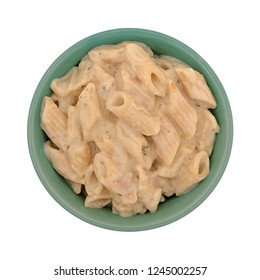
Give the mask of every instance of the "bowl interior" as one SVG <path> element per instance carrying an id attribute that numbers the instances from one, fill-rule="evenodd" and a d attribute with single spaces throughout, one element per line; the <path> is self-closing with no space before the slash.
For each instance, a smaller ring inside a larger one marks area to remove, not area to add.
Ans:
<path id="1" fill-rule="evenodd" d="M 159 227 L 168 224 L 177 220 L 189 213 L 204 201 L 217 185 L 225 169 L 228 162 L 231 150 L 233 134 L 233 127 L 231 109 L 224 88 L 216 75 L 209 65 L 193 50 L 179 41 L 166 35 L 154 31 L 139 29 L 117 29 L 99 33 L 86 38 L 77 43 L 67 50 L 56 59 L 46 72 L 39 83 L 32 100 L 28 118 L 28 144 L 31 157 L 34 167 L 42 183 L 50 194 L 58 203 L 72 214 L 86 222 L 101 227 L 114 230 L 131 231 L 144 230 Z M 126 218 L 121 217 L 112 213 L 110 209 L 93 209 L 85 208 L 83 202 L 83 197 L 75 194 L 67 185 L 66 181 L 60 176 L 55 171 L 46 157 L 43 150 L 43 142 L 46 141 L 46 136 L 40 127 L 40 113 L 43 96 L 52 94 L 49 86 L 52 79 L 62 76 L 71 68 L 79 63 L 80 59 L 91 49 L 97 46 L 105 44 L 114 44 L 123 41 L 138 41 L 147 44 L 155 53 L 169 55 L 173 56 L 181 60 L 203 74 L 216 99 L 218 106 L 213 112 L 221 128 L 221 130 L 217 137 L 213 153 L 211 157 L 211 168 L 208 177 L 195 188 L 184 196 L 168 198 L 164 203 L 160 204 L 156 213 L 150 214 L 138 215 Z"/>

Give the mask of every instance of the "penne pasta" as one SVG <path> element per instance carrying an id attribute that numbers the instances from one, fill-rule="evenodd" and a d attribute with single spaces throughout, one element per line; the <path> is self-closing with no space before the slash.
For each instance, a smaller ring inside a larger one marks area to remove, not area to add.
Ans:
<path id="1" fill-rule="evenodd" d="M 66 75 L 60 78 L 57 78 L 52 81 L 50 85 L 51 88 L 56 95 L 60 97 L 65 97 L 76 92 L 78 92 L 84 88 L 91 80 L 92 75 L 91 68 L 91 61 L 88 59 L 84 59 L 76 68 L 76 66 L 71 69 Z"/>
<path id="2" fill-rule="evenodd" d="M 108 110 L 115 114 L 119 118 L 126 122 L 132 127 L 144 135 L 149 136 L 154 135 L 158 133 L 160 129 L 160 125 L 159 121 L 150 114 L 143 108 L 138 108 L 135 103 L 133 98 L 126 93 L 121 91 L 117 91 L 108 99 L 106 105 Z"/>
<path id="3" fill-rule="evenodd" d="M 64 97 L 57 96 L 55 93 L 52 93 L 51 97 L 53 101 L 54 101 L 58 108 L 67 115 L 68 115 L 68 111 L 70 106 L 75 106 L 78 100 L 79 95 L 82 90 L 81 88 L 79 91 L 76 91 Z"/>
<path id="4" fill-rule="evenodd" d="M 72 182 L 74 181 L 67 180 L 68 183 L 72 189 L 74 193 L 79 194 L 81 193 L 82 189 L 82 184 L 77 182 Z"/>
<path id="5" fill-rule="evenodd" d="M 79 113 L 76 107 L 77 106 L 70 106 L 68 110 L 68 143 L 71 144 L 81 142 L 83 141 L 83 134 L 79 116 Z"/>
<path id="6" fill-rule="evenodd" d="M 103 186 L 97 178 L 97 177 L 94 171 L 94 167 L 93 163 L 86 168 L 85 173 L 85 189 L 88 195 L 97 195 L 101 193 L 104 187 Z"/>
<path id="7" fill-rule="evenodd" d="M 66 153 L 60 149 L 57 149 L 53 147 L 50 141 L 47 141 L 44 146 L 44 150 L 46 155 L 50 161 L 56 171 L 67 180 L 75 182 L 75 183 L 84 184 L 84 178 L 77 173 L 77 172 L 72 169 L 67 153 Z"/>
<path id="8" fill-rule="evenodd" d="M 100 103 L 101 109 L 104 113 L 105 111 L 105 103 L 111 90 L 113 90 L 114 84 L 115 86 L 115 78 L 112 76 L 107 72 L 99 65 L 94 65 L 93 68 L 93 82 L 96 86 L 96 92 L 98 96 Z"/>
<path id="9" fill-rule="evenodd" d="M 134 129 L 130 126 L 124 122 L 119 119 L 117 122 L 116 127 L 116 135 L 118 139 L 122 144 L 128 153 L 135 159 L 137 163 L 144 167 L 145 169 L 149 170 L 156 156 L 151 146 L 142 134 Z"/>
<path id="10" fill-rule="evenodd" d="M 124 59 L 125 55 L 125 45 L 123 44 L 119 44 L 117 45 L 106 45 L 98 47 L 89 51 L 88 55 L 90 59 L 93 63 L 95 65 L 110 65 L 117 64 L 121 63 Z"/>
<path id="11" fill-rule="evenodd" d="M 85 140 L 88 140 L 89 136 L 91 130 L 98 121 L 102 119 L 102 116 L 100 108 L 99 101 L 98 97 L 96 93 L 96 88 L 94 84 L 93 83 L 89 83 L 79 96 L 79 100 L 77 104 L 77 109 L 78 107 L 80 121 L 83 132 L 83 136 Z"/>
<path id="12" fill-rule="evenodd" d="M 203 76 L 199 73 L 191 68 L 177 68 L 175 70 L 178 76 L 182 82 L 185 88 L 187 96 L 193 101 L 196 106 L 202 106 L 206 108 L 210 108 L 212 109 L 216 107 L 216 102 L 211 91 L 208 86 Z"/>
<path id="13" fill-rule="evenodd" d="M 184 63 L 173 57 L 155 55 L 149 47 L 140 42 L 123 42 L 115 45 L 100 46 L 91 50 L 83 57 L 78 66 L 74 67 L 62 77 L 53 80 L 50 85 L 53 92 L 50 96 L 43 99 L 41 117 L 41 127 L 49 138 L 44 145 L 45 154 L 57 172 L 64 177 L 75 194 L 81 194 L 85 197 L 84 206 L 92 208 L 108 208 L 114 213 L 126 217 L 148 212 L 153 213 L 157 210 L 159 204 L 164 202 L 166 197 L 183 195 L 194 187 L 208 175 L 210 168 L 210 156 L 214 147 L 216 136 L 220 129 L 218 123 L 210 109 L 216 107 L 216 102 L 203 76 Z"/>
<path id="14" fill-rule="evenodd" d="M 67 118 L 65 114 L 61 111 L 50 97 L 45 96 L 43 100 L 41 115 L 41 126 L 51 141 L 59 148 L 64 151 L 66 151 L 68 147 L 67 126 Z"/>
<path id="15" fill-rule="evenodd" d="M 82 143 L 71 144 L 68 149 L 68 156 L 72 169 L 80 175 L 78 176 L 84 177 L 85 171 L 88 165 L 90 164 L 92 156 L 91 151 L 91 149 L 88 143 L 80 142 Z"/>
<path id="16" fill-rule="evenodd" d="M 137 169 L 138 179 L 139 179 L 138 186 L 138 196 L 147 209 L 152 213 L 156 211 L 162 195 L 161 193 L 161 189 L 155 185 L 153 181 L 148 175 L 142 167 L 138 166 L 137 165 L 136 171 Z"/>
<path id="17" fill-rule="evenodd" d="M 139 44 L 130 43 L 126 45 L 126 58 L 128 62 L 131 66 L 136 72 L 138 77 L 144 84 L 149 90 L 153 94 L 159 96 L 165 96 L 167 86 L 166 82 L 166 78 L 163 74 L 160 68 L 158 68 L 151 56 Z"/>
<path id="18" fill-rule="evenodd" d="M 153 140 L 155 144 L 155 148 L 158 156 L 166 165 L 171 165 L 173 161 L 180 144 L 180 136 L 174 126 L 169 120 L 167 116 L 160 111 L 159 115 L 160 121 L 160 129 L 159 133 L 153 136 L 152 137 Z"/>
<path id="19" fill-rule="evenodd" d="M 97 195 L 88 195 L 85 200 L 84 204 L 86 207 L 93 208 L 102 208 L 106 206 L 111 203 L 112 199 L 111 199 L 110 195 L 106 194 L 99 194 Z"/>
<path id="20" fill-rule="evenodd" d="M 211 154 L 213 149 L 216 136 L 217 133 L 219 133 L 220 129 L 218 124 L 215 118 L 209 110 L 203 109 L 198 112 L 198 123 L 196 132 L 195 137 L 197 141 L 197 149 L 200 151 L 206 151 L 210 157 Z"/>
<path id="21" fill-rule="evenodd" d="M 145 109 L 149 112 L 152 112 L 154 108 L 155 104 L 155 96 L 150 94 L 141 84 L 140 86 L 140 81 L 137 77 L 133 75 L 129 69 L 129 67 L 121 67 L 116 78 L 117 78 L 117 82 L 122 90 L 123 91 L 128 93 L 135 101 L 137 106 Z"/>
<path id="22" fill-rule="evenodd" d="M 187 163 L 186 169 L 182 167 L 182 168 L 181 172 L 176 177 L 172 179 L 171 183 L 174 189 L 176 195 L 179 196 L 184 194 L 193 188 L 199 182 L 204 179 L 208 175 L 209 171 L 209 158 L 208 154 L 204 151 L 201 151 L 194 154 Z"/>
<path id="23" fill-rule="evenodd" d="M 128 217 L 134 215 L 140 214 L 144 214 L 147 210 L 143 203 L 139 201 L 134 202 L 136 203 L 128 204 L 122 203 L 120 200 L 114 199 L 112 201 L 112 212 L 116 214 L 118 214 L 123 217 Z"/>
<path id="24" fill-rule="evenodd" d="M 116 163 L 113 159 L 109 158 L 109 156 L 102 152 L 95 155 L 94 161 L 94 170 L 96 175 L 98 179 L 110 192 L 118 197 L 124 203 L 134 203 L 137 201 L 137 197 L 136 180 L 132 172 L 125 172 L 120 165 Z"/>
<path id="25" fill-rule="evenodd" d="M 184 165 L 187 159 L 193 152 L 195 148 L 195 144 L 194 141 L 192 141 L 185 143 L 180 143 L 174 159 L 172 163 L 173 164 L 167 165 L 163 163 L 159 164 L 158 165 L 155 171 L 153 171 L 155 175 L 158 175 L 162 177 L 171 178 L 175 177 L 178 173 L 178 172 L 181 168 L 182 165 Z"/>
<path id="26" fill-rule="evenodd" d="M 191 139 L 194 135 L 196 130 L 197 122 L 197 115 L 195 110 L 186 100 L 176 85 L 173 81 L 169 81 L 169 102 L 167 105 L 166 110 L 167 114 L 172 122 L 177 126 L 182 136 L 188 139 Z"/>

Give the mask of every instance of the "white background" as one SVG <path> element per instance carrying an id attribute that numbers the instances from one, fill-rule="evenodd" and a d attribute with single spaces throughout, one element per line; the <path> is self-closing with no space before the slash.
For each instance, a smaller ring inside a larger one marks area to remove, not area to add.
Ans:
<path id="1" fill-rule="evenodd" d="M 256 1 L 179 1 L 158 0 L 140 1 L 93 0 L 89 1 L 1 1 L 0 7 L 1 49 L 0 53 L 1 85 L 1 107 L 0 111 L 1 131 L 1 192 L 0 213 L 1 217 L 0 246 L 1 263 L 0 279 L 66 279 L 53 275 L 53 270 L 60 265 L 68 268 L 73 266 L 106 268 L 107 266 L 145 269 L 150 266 L 208 266 L 207 274 L 193 279 L 259 279 L 260 225 L 259 143 L 260 79 L 259 9 Z M 151 29 L 167 34 L 180 40 L 194 49 L 208 62 L 218 75 L 224 86 L 231 104 L 234 120 L 234 138 L 232 154 L 226 171 L 217 187 L 207 200 L 189 215 L 174 223 L 157 229 L 140 232 L 118 232 L 107 230 L 90 225 L 76 218 L 67 212 L 51 198 L 40 182 L 33 168 L 28 152 L 26 135 L 28 110 L 35 89 L 44 72 L 58 55 L 76 42 L 92 34 L 105 30 L 120 27 L 135 27 Z M 142 277 L 116 277 L 120 279 L 176 279 L 177 277 L 163 276 L 159 277 L 142 275 Z M 68 277 L 68 279 L 85 279 L 80 277 Z M 96 276 L 88 279 L 106 279 Z M 179 279 L 194 277 L 184 276 Z"/>

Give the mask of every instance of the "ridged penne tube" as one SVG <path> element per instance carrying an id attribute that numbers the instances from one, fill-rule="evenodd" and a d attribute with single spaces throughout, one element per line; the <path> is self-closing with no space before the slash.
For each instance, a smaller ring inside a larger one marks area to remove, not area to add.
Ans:
<path id="1" fill-rule="evenodd" d="M 67 180 L 68 183 L 74 192 L 74 193 L 79 194 L 81 193 L 82 189 L 82 184 L 77 182 L 72 182 L 74 181 Z"/>
<path id="2" fill-rule="evenodd" d="M 85 140 L 88 140 L 91 128 L 100 120 L 102 119 L 102 116 L 99 103 L 99 100 L 96 92 L 96 88 L 94 83 L 88 83 L 88 84 L 82 92 L 79 97 L 79 100 L 77 104 L 77 108 L 79 112 L 79 116 L 83 132 L 83 136 Z"/>
<path id="3" fill-rule="evenodd" d="M 144 214 L 147 210 L 144 204 L 140 201 L 139 200 L 134 203 L 126 204 L 121 202 L 120 200 L 113 198 L 112 203 L 112 210 L 114 214 L 118 214 L 123 217 L 127 217 L 138 214 Z"/>
<path id="4" fill-rule="evenodd" d="M 118 150 L 120 146 L 121 145 L 117 146 L 115 134 L 115 123 L 114 123 L 110 121 L 103 121 L 105 122 L 100 122 L 95 126 L 95 130 L 91 133 L 90 138 L 91 140 L 92 138 L 94 142 L 95 141 L 96 146 L 101 150 L 110 154 L 111 154 L 115 151 L 115 147 Z"/>
<path id="5" fill-rule="evenodd" d="M 83 138 L 83 135 L 80 121 L 78 109 L 77 111 L 76 106 L 70 106 L 68 110 L 68 142 L 69 144 L 74 143 L 82 142 Z"/>
<path id="6" fill-rule="evenodd" d="M 101 193 L 103 189 L 103 185 L 98 180 L 94 171 L 94 166 L 95 165 L 91 164 L 86 168 L 85 173 L 85 189 L 88 195 L 97 195 Z"/>
<path id="7" fill-rule="evenodd" d="M 204 150 L 209 154 L 207 155 L 211 155 L 214 145 L 216 134 L 217 133 L 219 133 L 220 129 L 220 128 L 214 116 L 210 111 L 206 109 L 203 109 L 199 111 L 198 116 L 198 123 L 196 132 L 195 137 L 197 141 L 197 149 L 200 150 Z"/>
<path id="8" fill-rule="evenodd" d="M 171 121 L 176 125 L 180 132 L 182 136 L 188 139 L 192 138 L 194 135 L 196 130 L 197 122 L 197 115 L 195 109 L 189 104 L 173 81 L 169 81 L 169 90 L 170 88 L 169 97 L 169 102 L 166 108 L 167 113 Z"/>
<path id="9" fill-rule="evenodd" d="M 92 72 L 90 71 L 91 67 L 91 61 L 88 59 L 84 59 L 84 60 L 80 62 L 79 66 L 76 67 L 76 66 L 71 69 L 67 74 L 60 78 L 57 78 L 52 81 L 50 86 L 53 91 L 57 96 L 64 97 L 70 94 L 77 92 L 86 86 L 89 81 L 90 81 L 92 76 Z"/>
<path id="10" fill-rule="evenodd" d="M 173 161 L 180 144 L 180 136 L 178 132 L 170 121 L 167 116 L 160 111 L 159 113 L 160 125 L 160 130 L 158 134 L 153 136 L 152 137 L 153 140 L 155 144 L 155 148 L 159 158 L 167 165 L 171 165 Z"/>
<path id="11" fill-rule="evenodd" d="M 161 70 L 155 63 L 151 56 L 138 44 L 133 43 L 129 43 L 126 47 L 126 59 L 136 72 L 139 78 L 151 92 L 155 95 L 161 96 L 165 96 L 167 87 L 166 78 Z"/>
<path id="12" fill-rule="evenodd" d="M 68 155 L 72 169 L 78 173 L 80 175 L 79 176 L 83 177 L 85 173 L 85 171 L 88 165 L 90 164 L 92 156 L 91 151 L 91 149 L 88 143 L 80 142 L 76 143 L 73 143 L 69 146 L 68 151 Z"/>
<path id="13" fill-rule="evenodd" d="M 149 177 L 150 175 L 153 179 L 157 187 L 158 186 L 160 188 L 162 188 L 163 186 L 167 186 L 165 187 L 169 186 L 169 180 L 171 179 L 164 177 L 162 177 L 158 175 L 154 176 L 155 175 L 150 173 L 152 172 L 148 173 L 150 174 Z"/>
<path id="14" fill-rule="evenodd" d="M 152 112 L 154 108 L 155 102 L 155 96 L 147 92 L 147 90 L 140 84 L 140 80 L 129 73 L 129 66 L 128 68 L 124 67 L 121 67 L 116 79 L 120 89 L 123 91 L 128 93 L 133 98 L 134 98 L 137 105 L 139 107 L 145 108 L 148 112 Z"/>
<path id="15" fill-rule="evenodd" d="M 50 96 L 61 111 L 68 115 L 68 111 L 70 106 L 75 106 L 78 100 L 79 95 L 82 90 L 82 88 L 80 91 L 76 91 L 64 97 L 57 96 L 55 93 L 51 93 L 53 94 Z"/>
<path id="16" fill-rule="evenodd" d="M 45 96 L 43 100 L 42 108 L 41 113 L 41 126 L 42 128 L 53 143 L 59 148 L 64 151 L 66 151 L 68 147 L 67 126 L 67 118 L 65 114 L 61 111 L 50 97 Z"/>
<path id="17" fill-rule="evenodd" d="M 53 147 L 50 141 L 47 141 L 44 145 L 44 151 L 46 155 L 50 161 L 55 170 L 62 176 L 66 179 L 77 183 L 84 184 L 84 179 L 81 175 L 80 177 L 77 172 L 72 169 L 67 153 L 61 150 L 62 149 L 57 149 Z"/>
<path id="18" fill-rule="evenodd" d="M 97 195 L 88 195 L 85 200 L 84 204 L 86 207 L 93 208 L 102 208 L 111 203 L 112 200 L 110 196 L 111 196 L 110 194 L 106 194 L 102 195 L 103 194 L 99 194 Z"/>
<path id="19" fill-rule="evenodd" d="M 93 82 L 95 83 L 96 87 L 96 91 L 100 102 L 101 110 L 104 111 L 105 107 L 105 103 L 111 90 L 112 90 L 115 83 L 115 78 L 112 76 L 107 72 L 99 65 L 94 65 L 93 68 L 94 77 L 93 78 Z"/>
<path id="20" fill-rule="evenodd" d="M 184 165 L 187 160 L 189 157 L 193 152 L 195 148 L 195 144 L 192 140 L 191 143 L 180 143 L 180 144 L 176 153 L 173 161 L 171 165 L 161 164 L 159 164 L 157 168 L 153 173 L 162 177 L 171 178 L 175 177 L 180 169 L 182 165 Z"/>
<path id="21" fill-rule="evenodd" d="M 158 133 L 160 129 L 160 122 L 150 114 L 146 110 L 142 108 L 138 108 L 135 103 L 133 98 L 126 93 L 121 91 L 117 91 L 112 94 L 108 99 L 106 105 L 108 110 L 115 114 L 119 118 L 126 122 L 135 129 L 145 135 L 148 136 L 154 135 Z"/>
<path id="22" fill-rule="evenodd" d="M 94 167 L 93 164 L 92 164 L 87 167 L 85 174 L 85 188 L 87 195 L 86 199 L 85 200 L 85 206 L 88 207 L 97 208 L 101 208 L 107 205 L 107 204 L 111 203 L 112 199 L 111 200 L 112 195 L 99 181 L 96 176 L 94 171 Z"/>
<path id="23" fill-rule="evenodd" d="M 111 158 L 103 152 L 101 152 L 95 155 L 94 162 L 94 171 L 99 181 L 113 194 L 117 195 L 123 203 L 135 203 L 137 200 L 137 188 L 135 178 L 132 172 L 124 171 L 120 165 L 118 164 Z"/>
<path id="24" fill-rule="evenodd" d="M 161 199 L 162 194 L 161 193 L 161 189 L 155 185 L 152 179 L 148 176 L 146 172 L 142 167 L 138 166 L 137 166 L 136 170 L 139 181 L 138 184 L 138 196 L 139 198 L 145 206 L 151 213 L 155 212 Z"/>
<path id="25" fill-rule="evenodd" d="M 116 127 L 116 134 L 117 138 L 124 147 L 126 150 L 137 162 L 139 164 L 148 170 L 150 169 L 153 161 L 156 156 L 153 149 L 143 135 L 124 122 L 119 119 L 117 122 Z"/>
<path id="26" fill-rule="evenodd" d="M 175 70 L 177 68 L 185 68 L 190 67 L 176 58 L 164 55 L 160 55 L 162 56 L 156 56 L 156 61 L 158 65 L 162 70 L 167 79 L 169 79 L 175 82 L 177 87 L 178 87 L 181 92 L 184 93 L 185 91 L 183 84 L 181 83 L 179 78 Z"/>
<path id="27" fill-rule="evenodd" d="M 94 49 L 90 50 L 88 54 L 91 61 L 95 64 L 102 65 L 107 64 L 111 65 L 112 64 L 117 64 L 121 63 L 124 59 L 125 55 L 125 45 L 123 44 L 120 44 L 116 45 L 106 45 L 98 47 Z"/>
<path id="28" fill-rule="evenodd" d="M 174 70 L 176 68 L 180 68 L 187 67 L 189 66 L 185 64 L 176 58 L 169 56 L 165 55 L 161 55 L 159 56 L 155 56 L 156 60 L 157 63 L 159 67 L 160 67 L 164 70 L 170 70 L 170 69 Z M 177 74 L 175 73 L 170 73 L 175 77 L 173 78 L 177 77 Z M 173 77 L 168 77 L 171 78 Z"/>
<path id="29" fill-rule="evenodd" d="M 164 199 L 164 195 L 166 196 L 168 195 L 166 194 L 171 192 L 170 178 L 167 178 L 159 176 L 154 176 L 152 175 L 153 180 L 156 186 L 161 189 L 162 196 L 160 201 L 162 202 Z M 172 195 L 174 192 L 171 194 Z"/>
<path id="30" fill-rule="evenodd" d="M 209 157 L 206 151 L 201 151 L 192 155 L 190 160 L 187 164 L 187 166 L 183 172 L 180 172 L 178 177 L 173 178 L 171 183 L 174 187 L 175 191 L 175 194 L 178 196 L 184 194 L 190 190 L 192 188 L 199 182 L 203 180 L 208 175 L 209 171 Z"/>
<path id="31" fill-rule="evenodd" d="M 212 109 L 216 107 L 216 102 L 213 95 L 206 82 L 203 76 L 199 73 L 191 68 L 177 68 L 175 70 L 180 79 L 185 87 L 187 96 L 198 106 L 201 106 Z"/>

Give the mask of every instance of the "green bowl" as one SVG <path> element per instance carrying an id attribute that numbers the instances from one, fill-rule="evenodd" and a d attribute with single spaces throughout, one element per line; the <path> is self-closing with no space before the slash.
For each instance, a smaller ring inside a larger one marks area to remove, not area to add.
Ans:
<path id="1" fill-rule="evenodd" d="M 78 42 L 63 53 L 53 62 L 44 75 L 39 83 L 32 100 L 29 112 L 27 132 L 29 152 L 35 169 L 43 185 L 50 194 L 62 207 L 75 216 L 90 224 L 104 228 L 113 230 L 126 231 L 137 231 L 150 229 L 160 227 L 173 222 L 185 216 L 201 204 L 210 194 L 214 189 L 223 175 L 229 159 L 232 145 L 233 133 L 233 126 L 232 115 L 230 105 L 224 89 L 220 81 L 214 72 L 204 59 L 199 56 L 195 51 L 181 42 L 169 36 L 153 31 L 141 29 L 126 28 L 105 31 L 88 37 Z M 218 106 L 213 112 L 221 128 L 221 130 L 217 137 L 213 153 L 211 157 L 211 168 L 208 177 L 204 180 L 195 188 L 188 193 L 180 197 L 174 197 L 167 199 L 164 203 L 160 204 L 156 212 L 124 218 L 112 213 L 110 209 L 105 208 L 101 209 L 89 209 L 84 206 L 84 197 L 74 194 L 63 178 L 57 174 L 48 160 L 44 153 L 43 144 L 47 137 L 40 127 L 40 113 L 43 96 L 50 95 L 51 91 L 49 86 L 52 80 L 65 74 L 69 69 L 78 64 L 82 57 L 91 49 L 97 46 L 105 44 L 112 44 L 131 40 L 143 42 L 149 46 L 157 54 L 161 54 L 173 56 L 181 60 L 203 74 L 216 99 Z"/>

